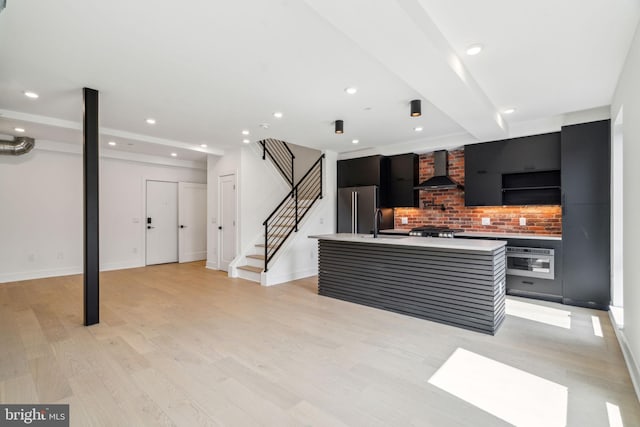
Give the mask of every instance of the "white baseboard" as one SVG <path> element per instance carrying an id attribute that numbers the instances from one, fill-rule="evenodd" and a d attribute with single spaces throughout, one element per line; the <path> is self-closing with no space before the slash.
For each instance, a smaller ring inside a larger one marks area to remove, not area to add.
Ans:
<path id="1" fill-rule="evenodd" d="M 616 322 L 610 310 L 609 313 L 610 319 L 617 338 L 625 360 L 636 394 L 636 398 L 640 401 L 640 368 L 635 357 L 634 357 L 625 335 L 624 333 L 624 329 L 620 329 L 616 327 Z"/>
<path id="2" fill-rule="evenodd" d="M 207 261 L 205 267 L 208 269 L 219 270 L 217 262 Z"/>
<path id="3" fill-rule="evenodd" d="M 81 274 L 83 273 L 82 267 L 66 267 L 62 268 L 38 270 L 0 274 L 0 283 L 4 283 L 20 281 L 63 276 Z"/>
<path id="4" fill-rule="evenodd" d="M 125 269 L 136 268 L 144 267 L 145 265 L 137 261 L 135 262 L 128 261 L 124 262 L 107 263 L 100 266 L 100 271 L 109 271 Z"/>
<path id="5" fill-rule="evenodd" d="M 262 278 L 262 286 L 271 286 L 316 275 L 319 273 L 317 267 L 312 268 L 279 274 L 275 275 L 271 272 L 263 273 Z"/>

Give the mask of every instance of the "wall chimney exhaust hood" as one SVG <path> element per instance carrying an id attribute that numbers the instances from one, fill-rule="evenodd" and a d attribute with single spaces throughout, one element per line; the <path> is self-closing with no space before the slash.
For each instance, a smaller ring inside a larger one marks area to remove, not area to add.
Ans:
<path id="1" fill-rule="evenodd" d="M 428 191 L 432 190 L 453 189 L 464 189 L 464 187 L 456 182 L 448 176 L 448 150 L 440 150 L 434 152 L 434 176 L 414 187 L 414 189 Z"/>

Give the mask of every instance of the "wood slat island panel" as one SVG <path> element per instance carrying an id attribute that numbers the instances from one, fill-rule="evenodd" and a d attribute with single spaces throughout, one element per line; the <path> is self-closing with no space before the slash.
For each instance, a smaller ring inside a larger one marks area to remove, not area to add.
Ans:
<path id="1" fill-rule="evenodd" d="M 491 246 L 470 244 L 469 248 L 461 248 L 459 244 L 448 245 L 440 239 L 419 238 L 393 239 L 360 239 L 347 236 L 343 239 L 336 237 L 341 235 L 314 236 L 319 239 L 319 294 L 390 311 L 490 334 L 494 334 L 505 319 L 505 242 L 496 242 Z"/>

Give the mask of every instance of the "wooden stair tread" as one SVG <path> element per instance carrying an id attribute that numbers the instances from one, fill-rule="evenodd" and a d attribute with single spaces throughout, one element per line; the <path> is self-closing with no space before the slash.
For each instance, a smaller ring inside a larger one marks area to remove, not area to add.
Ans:
<path id="1" fill-rule="evenodd" d="M 254 245 L 257 247 L 261 247 L 264 248 L 265 246 L 265 244 L 261 243 L 262 244 L 258 244 Z M 274 245 L 268 245 L 268 248 L 273 248 L 276 246 Z"/>
<path id="2" fill-rule="evenodd" d="M 237 268 L 239 269 L 248 271 L 256 273 L 261 273 L 264 271 L 263 268 L 259 267 L 257 267 L 246 265 L 242 265 L 244 266 L 238 266 Z"/>
<path id="3" fill-rule="evenodd" d="M 265 259 L 264 255 L 252 254 L 250 255 L 245 256 L 248 258 L 263 260 Z"/>

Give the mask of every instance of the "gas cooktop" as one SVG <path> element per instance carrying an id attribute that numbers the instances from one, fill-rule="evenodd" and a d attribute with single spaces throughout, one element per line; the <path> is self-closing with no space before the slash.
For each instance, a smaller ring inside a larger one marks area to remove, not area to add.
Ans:
<path id="1" fill-rule="evenodd" d="M 464 231 L 461 229 L 451 229 L 447 227 L 435 226 L 425 225 L 413 228 L 409 233 L 410 236 L 433 237 L 438 237 L 451 238 L 455 237 L 455 234 Z"/>

